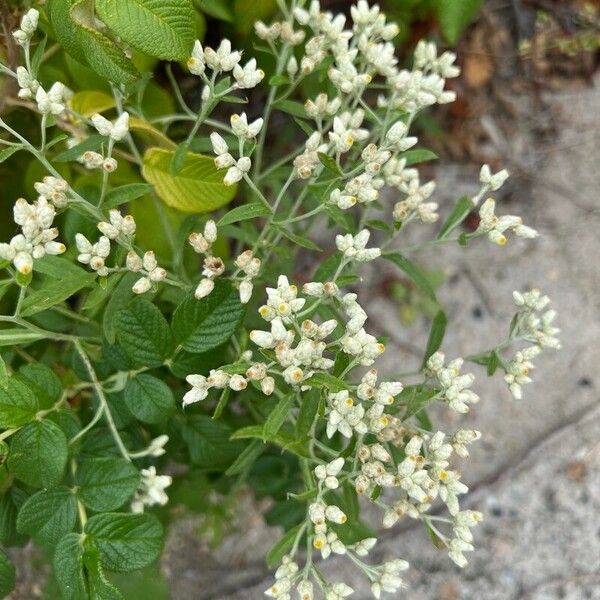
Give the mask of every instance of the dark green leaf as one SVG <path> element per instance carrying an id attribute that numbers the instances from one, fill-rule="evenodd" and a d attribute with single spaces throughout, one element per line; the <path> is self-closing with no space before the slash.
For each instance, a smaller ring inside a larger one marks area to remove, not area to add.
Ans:
<path id="1" fill-rule="evenodd" d="M 452 44 L 456 44 L 462 32 L 474 18 L 481 4 L 481 0 L 437 0 L 436 8 L 438 20 L 442 34 L 448 43 Z"/>
<path id="2" fill-rule="evenodd" d="M 116 510 L 131 498 L 139 485 L 140 477 L 138 471 L 131 462 L 119 457 L 109 457 L 107 458 L 91 458 L 82 460 L 79 464 L 76 473 L 76 482 L 78 486 L 78 495 L 87 507 L 97 512 Z"/>
<path id="3" fill-rule="evenodd" d="M 56 548 L 53 560 L 54 574 L 56 578 L 63 600 L 86 600 L 88 597 L 83 570 L 83 558 L 84 554 L 83 541 L 81 534 L 73 533 L 69 533 L 61 539 Z"/>
<path id="4" fill-rule="evenodd" d="M 76 521 L 77 511 L 76 498 L 72 491 L 65 487 L 60 487 L 52 489 L 39 491 L 28 499 L 19 510 L 17 521 L 17 530 L 21 533 L 30 535 L 35 541 L 43 545 L 55 545 L 63 536 L 72 531 Z"/>
<path id="5" fill-rule="evenodd" d="M 281 100 L 274 103 L 273 107 L 281 111 L 292 115 L 296 117 L 308 118 L 304 105 L 300 103 L 295 101 L 285 100 Z"/>
<path id="6" fill-rule="evenodd" d="M 37 397 L 40 408 L 50 408 L 59 400 L 62 392 L 62 385 L 57 375 L 48 367 L 41 363 L 29 363 L 22 366 L 19 370 L 19 377 L 27 384 Z"/>
<path id="7" fill-rule="evenodd" d="M 289 395 L 280 399 L 278 403 L 270 413 L 263 427 L 263 435 L 265 440 L 270 440 L 274 438 L 287 418 L 291 409 L 294 405 L 294 395 Z"/>
<path id="8" fill-rule="evenodd" d="M 19 145 L 15 146 L 12 146 L 6 147 L 0 150 L 0 163 L 2 163 L 12 156 L 13 154 L 22 149 L 23 146 Z"/>
<path id="9" fill-rule="evenodd" d="M 39 409 L 39 404 L 35 395 L 29 386 L 19 378 L 15 377 L 11 377 L 8 381 L 7 388 L 0 387 L 0 427 L 5 429 L 22 426 L 34 419 L 36 414 Z"/>
<path id="10" fill-rule="evenodd" d="M 303 236 L 294 233 L 290 231 L 283 226 L 279 226 L 274 224 L 271 226 L 284 236 L 293 242 L 297 245 L 311 250 L 318 251 L 322 249 L 311 240 Z"/>
<path id="11" fill-rule="evenodd" d="M 296 425 L 296 436 L 300 439 L 308 435 L 318 414 L 319 404 L 320 401 L 318 392 L 315 390 L 308 393 L 303 393 L 301 397 L 301 406 L 298 415 Z"/>
<path id="12" fill-rule="evenodd" d="M 458 199 L 449 216 L 442 226 L 442 227 L 436 239 L 442 239 L 446 237 L 459 225 L 460 225 L 469 214 L 473 208 L 473 204 L 467 196 L 463 196 Z"/>
<path id="13" fill-rule="evenodd" d="M 319 151 L 318 156 L 319 160 L 324 167 L 337 175 L 342 175 L 341 171 L 337 163 L 334 158 L 324 153 L 320 152 Z"/>
<path id="14" fill-rule="evenodd" d="M 0 597 L 5 598 L 14 588 L 16 575 L 14 566 L 4 551 L 5 550 L 0 549 Z"/>
<path id="15" fill-rule="evenodd" d="M 217 226 L 222 226 L 231 224 L 237 222 L 263 216 L 267 216 L 271 214 L 268 208 L 261 202 L 256 202 L 236 207 L 228 212 L 217 222 Z"/>
<path id="16" fill-rule="evenodd" d="M 227 341 L 237 329 L 242 319 L 245 309 L 239 300 L 239 295 L 229 282 L 222 280 L 216 280 L 214 289 L 209 296 L 198 300 L 192 294 L 184 299 L 174 312 L 172 324 L 173 332 L 177 342 L 181 344 L 185 350 L 194 353 L 202 353 L 213 349 Z"/>
<path id="17" fill-rule="evenodd" d="M 266 450 L 266 445 L 259 440 L 254 440 L 243 451 L 229 468 L 225 471 L 225 475 L 230 476 L 242 473 L 250 469 L 254 464 L 259 456 Z"/>
<path id="18" fill-rule="evenodd" d="M 159 379 L 151 375 L 143 373 L 130 380 L 124 390 L 124 399 L 125 403 L 133 415 L 138 419 L 146 423 L 158 423 L 168 418 L 172 413 L 175 407 L 175 403 L 172 391 L 166 383 Z"/>
<path id="19" fill-rule="evenodd" d="M 398 158 L 406 160 L 406 166 L 433 160 L 437 159 L 438 157 L 435 153 L 430 150 L 426 149 L 411 149 L 401 154 Z"/>
<path id="20" fill-rule="evenodd" d="M 110 209 L 139 198 L 151 192 L 153 188 L 152 185 L 144 183 L 134 183 L 130 184 L 124 185 L 110 191 L 106 196 L 102 206 L 106 209 Z"/>
<path id="21" fill-rule="evenodd" d="M 390 252 L 388 253 L 382 254 L 382 257 L 397 265 L 401 269 L 411 278 L 414 283 L 434 301 L 437 303 L 437 298 L 433 286 L 418 266 L 407 258 L 402 255 L 398 252 Z"/>
<path id="22" fill-rule="evenodd" d="M 68 162 L 76 160 L 87 151 L 99 151 L 105 139 L 105 138 L 99 134 L 93 134 L 78 144 L 60 153 L 56 157 L 52 158 L 54 162 Z M 69 0 L 57 0 L 61 2 Z"/>
<path id="23" fill-rule="evenodd" d="M 285 535 L 275 544 L 267 554 L 266 559 L 267 567 L 272 568 L 279 564 L 284 555 L 288 553 L 291 549 L 297 536 L 298 536 L 303 525 L 300 524 L 287 531 Z"/>
<path id="24" fill-rule="evenodd" d="M 61 429 L 54 423 L 48 420 L 34 421 L 16 432 L 11 440 L 11 452 L 8 459 L 8 467 L 15 477 L 34 487 L 41 487 L 50 488 L 55 486 L 62 480 L 68 456 L 67 440 Z"/>
<path id="25" fill-rule="evenodd" d="M 138 277 L 137 273 L 127 273 L 119 282 L 111 295 L 104 311 L 103 320 L 103 330 L 106 338 L 110 344 L 114 344 L 116 339 L 116 315 L 121 309 L 125 308 L 134 295 L 132 291 L 132 286 Z"/>
<path id="26" fill-rule="evenodd" d="M 427 362 L 427 361 L 440 347 L 444 338 L 447 322 L 447 318 L 443 310 L 439 310 L 434 317 L 431 328 L 423 361 L 423 367 Z"/>
<path id="27" fill-rule="evenodd" d="M 116 316 L 116 333 L 119 344 L 132 360 L 136 366 L 154 367 L 162 365 L 167 358 L 173 353 L 173 339 L 167 322 L 159 309 L 149 301 L 143 298 L 137 298 L 128 304 L 127 308 L 118 312 Z"/>
<path id="28" fill-rule="evenodd" d="M 348 390 L 348 386 L 341 380 L 327 373 L 316 373 L 304 381 L 305 384 L 316 387 L 325 388 L 332 392 L 338 392 Z"/>

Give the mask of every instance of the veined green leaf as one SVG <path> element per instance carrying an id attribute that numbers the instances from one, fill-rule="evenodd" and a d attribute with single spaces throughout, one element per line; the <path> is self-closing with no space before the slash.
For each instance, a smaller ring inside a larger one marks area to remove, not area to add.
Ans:
<path id="1" fill-rule="evenodd" d="M 184 212 L 201 213 L 215 210 L 229 203 L 236 193 L 236 186 L 225 186 L 223 182 L 224 173 L 216 168 L 211 157 L 188 152 L 181 168 L 176 176 L 172 175 L 170 169 L 173 151 L 156 148 L 150 148 L 145 153 L 143 162 L 142 173 L 145 179 L 154 186 L 159 197 L 168 205 Z"/>
<path id="2" fill-rule="evenodd" d="M 87 507 L 98 512 L 116 510 L 131 498 L 139 485 L 140 476 L 138 471 L 131 462 L 119 457 L 110 457 L 106 458 L 89 458 L 81 461 L 76 472 L 76 482 L 78 486 L 78 495 Z"/>
<path id="3" fill-rule="evenodd" d="M 348 390 L 347 385 L 341 380 L 327 373 L 316 373 L 302 383 L 315 387 L 325 388 L 332 392 L 338 392 Z"/>
<path id="4" fill-rule="evenodd" d="M 54 572 L 63 600 L 80 600 L 88 598 L 83 570 L 83 559 L 84 553 L 83 542 L 83 538 L 80 534 L 74 533 L 69 533 L 61 539 L 56 548 L 53 560 Z"/>
<path id="5" fill-rule="evenodd" d="M 100 113 L 116 107 L 116 101 L 112 96 L 104 92 L 96 90 L 84 90 L 75 94 L 71 100 L 71 107 L 73 111 L 87 118 L 91 117 L 94 113 Z"/>
<path id="6" fill-rule="evenodd" d="M 54 158 L 54 162 L 68 162 L 73 161 L 80 157 L 87 151 L 96 151 L 100 149 L 105 138 L 97 134 L 93 134 L 78 144 L 60 153 Z"/>
<path id="7" fill-rule="evenodd" d="M 8 369 L 5 361 L 0 354 L 0 389 L 6 390 L 8 389 L 9 377 Z"/>
<path id="8" fill-rule="evenodd" d="M 30 423 L 15 433 L 11 441 L 11 450 L 8 460 L 9 470 L 14 474 L 16 478 L 34 487 L 43 487 L 50 488 L 56 486 L 62 479 L 68 456 L 67 441 L 65 436 L 61 429 L 53 422 L 46 419 Z"/>
<path id="9" fill-rule="evenodd" d="M 44 338 L 44 336 L 37 333 L 19 328 L 9 328 L 5 329 L 0 329 L 0 347 L 7 346 L 21 345 L 34 342 Z"/>
<path id="10" fill-rule="evenodd" d="M 61 538 L 72 530 L 76 521 L 77 510 L 75 494 L 65 486 L 52 489 L 39 491 L 28 499 L 20 509 L 17 520 L 17 530 L 21 533 L 30 535 L 39 543 L 43 545 L 55 545 Z"/>
<path id="11" fill-rule="evenodd" d="M 141 183 L 133 183 L 131 184 L 124 185 L 109 191 L 103 203 L 103 208 L 110 209 L 139 198 L 151 192 L 152 190 L 152 185 Z"/>
<path id="12" fill-rule="evenodd" d="M 143 373 L 129 380 L 125 388 L 123 396 L 125 403 L 133 415 L 141 421 L 148 423 L 158 423 L 167 419 L 172 413 L 175 407 L 175 403 L 173 394 L 168 385 L 163 381 L 149 374 Z"/>
<path id="13" fill-rule="evenodd" d="M 18 377 L 13 376 L 8 379 L 6 387 L 0 387 L 0 427 L 5 429 L 22 426 L 33 420 L 39 408 L 39 404 L 35 395 L 29 386 Z"/>
<path id="14" fill-rule="evenodd" d="M 271 214 L 271 212 L 262 202 L 256 202 L 236 207 L 228 212 L 217 222 L 217 226 L 222 226 L 231 224 L 237 222 L 263 216 L 267 216 Z"/>
<path id="15" fill-rule="evenodd" d="M 321 251 L 322 249 L 316 244 L 311 240 L 303 236 L 294 233 L 282 226 L 274 225 L 274 223 L 271 227 L 275 229 L 285 237 L 299 246 L 315 251 Z"/>
<path id="16" fill-rule="evenodd" d="M 29 363 L 20 367 L 18 373 L 19 379 L 28 385 L 36 397 L 40 408 L 51 408 L 59 399 L 63 388 L 60 380 L 56 374 L 47 366 L 41 363 Z"/>
<path id="17" fill-rule="evenodd" d="M 185 350 L 195 353 L 202 353 L 221 345 L 228 340 L 238 327 L 242 319 L 245 309 L 239 300 L 239 295 L 229 282 L 222 280 L 216 280 L 213 292 L 208 296 L 198 301 L 192 294 L 184 299 L 176 309 L 173 315 L 172 328 L 176 341 L 182 345 Z"/>
<path id="18" fill-rule="evenodd" d="M 85 525 L 85 533 L 90 536 L 99 551 L 102 565 L 108 570 L 120 572 L 134 571 L 151 563 L 159 556 L 163 543 L 163 529 L 157 518 L 150 514 L 135 514 L 103 513 L 92 516 Z"/>
<path id="19" fill-rule="evenodd" d="M 55 305 L 60 303 L 67 299 L 83 288 L 92 284 L 96 279 L 96 273 L 86 273 L 83 275 L 67 276 L 59 280 L 50 280 L 44 283 L 41 288 L 32 293 L 23 300 L 21 307 L 21 315 L 26 317 L 48 309 Z"/>
<path id="20" fill-rule="evenodd" d="M 16 575 L 14 566 L 4 551 L 5 550 L 0 549 L 0 597 L 5 598 L 14 588 Z"/>
<path id="21" fill-rule="evenodd" d="M 282 398 L 272 410 L 264 424 L 263 429 L 263 438 L 266 440 L 271 440 L 276 436 L 289 414 L 291 409 L 294 405 L 294 395 L 289 395 Z"/>
<path id="22" fill-rule="evenodd" d="M 113 32 L 133 47 L 151 56 L 169 60 L 184 60 L 190 56 L 195 34 L 192 0 L 95 0 L 95 7 L 99 16 Z"/>

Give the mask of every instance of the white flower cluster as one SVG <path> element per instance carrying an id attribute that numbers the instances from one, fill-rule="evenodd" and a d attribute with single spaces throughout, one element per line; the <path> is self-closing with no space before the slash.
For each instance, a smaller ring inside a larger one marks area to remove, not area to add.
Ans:
<path id="1" fill-rule="evenodd" d="M 126 260 L 126 266 L 129 271 L 139 273 L 142 275 L 132 286 L 132 291 L 136 294 L 141 294 L 145 293 L 151 289 L 153 285 L 166 279 L 167 273 L 165 269 L 159 266 L 153 251 L 146 251 L 141 258 L 134 250 L 130 250 L 127 255 Z"/>
<path id="2" fill-rule="evenodd" d="M 131 509 L 133 513 L 143 513 L 145 507 L 157 506 L 163 506 L 167 504 L 169 499 L 165 491 L 172 483 L 172 477 L 165 475 L 157 475 L 155 466 L 151 466 L 147 469 L 141 469 L 140 473 L 141 475 L 140 485 L 131 502 Z"/>
<path id="3" fill-rule="evenodd" d="M 486 234 L 491 241 L 499 245 L 504 245 L 508 241 L 504 233 L 510 229 L 517 237 L 528 238 L 534 238 L 538 235 L 537 231 L 530 227 L 523 225 L 521 217 L 511 215 L 507 215 L 499 217 L 495 215 L 495 200 L 489 197 L 482 205 L 479 211 L 480 222 L 475 234 Z"/>
<path id="4" fill-rule="evenodd" d="M 354 236 L 350 234 L 340 235 L 336 235 L 336 246 L 346 259 L 351 260 L 355 260 L 358 262 L 367 262 L 379 257 L 382 251 L 378 248 L 366 248 L 370 235 L 370 230 L 364 229 Z"/>
<path id="5" fill-rule="evenodd" d="M 202 278 L 195 291 L 195 298 L 200 299 L 206 297 L 213 291 L 216 279 L 225 272 L 225 265 L 222 259 L 213 255 L 211 246 L 217 241 L 217 228 L 214 220 L 208 220 L 205 225 L 203 233 L 195 232 L 191 233 L 188 240 L 195 252 L 205 256 L 203 264 Z M 251 250 L 246 250 L 235 259 L 234 263 L 237 268 L 236 274 L 242 271 L 243 275 L 236 282 L 239 288 L 240 301 L 244 304 L 248 303 L 251 297 L 253 289 L 252 280 L 260 273 L 261 260 L 254 256 Z"/>
<path id="6" fill-rule="evenodd" d="M 200 41 L 196 41 L 190 57 L 187 62 L 188 68 L 192 74 L 206 78 L 205 72 L 207 67 L 217 74 L 231 71 L 235 80 L 235 87 L 242 89 L 254 88 L 264 77 L 264 72 L 257 68 L 256 59 L 250 59 L 243 68 L 239 65 L 243 52 L 232 50 L 231 42 L 227 39 L 223 39 L 216 50 L 210 47 L 203 48 Z"/>
<path id="7" fill-rule="evenodd" d="M 50 202 L 58 209 L 65 208 L 67 205 L 68 201 L 67 197 L 68 185 L 65 180 L 52 176 L 45 176 L 42 181 L 34 183 L 34 187 L 39 196 Z"/>
<path id="8" fill-rule="evenodd" d="M 513 292 L 514 302 L 520 310 L 516 317 L 513 337 L 533 344 L 516 352 L 510 361 L 504 365 L 506 373 L 504 378 L 513 397 L 517 400 L 522 399 L 522 386 L 531 382 L 530 372 L 534 367 L 532 360 L 546 348 L 560 349 L 560 342 L 557 336 L 561 330 L 553 325 L 557 312 L 553 310 L 545 310 L 551 300 L 547 296 L 543 296 L 539 290 L 535 289 L 528 292 L 522 293 L 517 291 Z"/>
<path id="9" fill-rule="evenodd" d="M 229 186 L 239 182 L 250 171 L 252 164 L 250 157 L 242 155 L 236 160 L 229 151 L 228 145 L 222 136 L 215 132 L 212 132 L 210 137 L 213 149 L 216 156 L 215 161 L 215 166 L 219 169 L 228 169 L 224 179 L 224 184 Z M 259 133 L 263 125 L 262 117 L 248 124 L 247 114 L 243 113 L 241 115 L 233 114 L 230 119 L 232 131 L 239 141 L 240 154 L 242 153 L 245 141 L 253 140 Z"/>
<path id="10" fill-rule="evenodd" d="M 9 243 L 0 243 L 0 258 L 12 262 L 19 273 L 30 274 L 33 268 L 33 260 L 41 258 L 47 254 L 56 255 L 64 253 L 66 249 L 62 243 L 55 241 L 59 233 L 57 228 L 52 226 L 56 213 L 55 207 L 44 195 L 40 195 L 38 199 L 31 204 L 22 198 L 18 199 L 13 208 L 13 214 L 14 222 L 21 227 L 21 232 L 12 238 Z"/>
<path id="11" fill-rule="evenodd" d="M 479 402 L 479 397 L 469 387 L 473 384 L 475 377 L 471 374 L 461 374 L 460 371 L 464 362 L 463 358 L 457 358 L 446 364 L 444 354 L 438 351 L 433 354 L 427 361 L 427 373 L 436 378 L 441 388 L 440 395 L 448 404 L 452 409 L 460 413 L 465 413 L 469 411 L 470 405 Z"/>
<path id="12" fill-rule="evenodd" d="M 97 132 L 102 136 L 110 138 L 114 143 L 123 140 L 127 135 L 129 131 L 129 115 L 127 112 L 123 112 L 114 123 L 97 113 L 91 116 L 91 121 Z"/>

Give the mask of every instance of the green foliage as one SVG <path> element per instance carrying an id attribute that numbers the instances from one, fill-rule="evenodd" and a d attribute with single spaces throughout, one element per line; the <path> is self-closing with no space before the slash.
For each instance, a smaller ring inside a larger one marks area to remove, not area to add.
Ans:
<path id="1" fill-rule="evenodd" d="M 158 423 L 168 418 L 172 413 L 175 407 L 175 402 L 173 394 L 167 384 L 160 379 L 148 374 L 140 374 L 135 378 L 130 380 L 124 390 L 124 401 L 131 413 L 139 420 L 146 423 Z"/>
<path id="2" fill-rule="evenodd" d="M 436 10 L 437 16 L 441 31 L 447 42 L 453 45 L 457 43 L 460 35 L 465 28 L 473 19 L 479 9 L 481 4 L 481 0 L 437 0 Z"/>

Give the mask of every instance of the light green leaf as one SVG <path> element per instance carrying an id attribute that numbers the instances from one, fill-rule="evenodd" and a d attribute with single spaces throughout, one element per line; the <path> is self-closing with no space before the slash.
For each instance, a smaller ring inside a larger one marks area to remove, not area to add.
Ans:
<path id="1" fill-rule="evenodd" d="M 80 46 L 87 62 L 94 71 L 101 76 L 115 83 L 130 84 L 134 82 L 139 74 L 136 68 L 116 43 L 97 29 L 93 0 L 76 0 L 72 5 L 69 11 L 70 18 L 75 23 Z"/>
<path id="2" fill-rule="evenodd" d="M 5 429 L 22 426 L 33 420 L 39 408 L 39 404 L 35 395 L 29 386 L 18 377 L 13 376 L 9 378 L 6 388 L 0 386 L 0 427 Z"/>
<path id="3" fill-rule="evenodd" d="M 37 290 L 25 298 L 21 306 L 21 315 L 26 317 L 48 309 L 55 305 L 60 303 L 67 299 L 83 288 L 92 284 L 96 279 L 96 273 L 84 273 L 86 275 L 66 276 L 59 280 L 49 280 L 44 283 L 41 288 Z"/>
<path id="4" fill-rule="evenodd" d="M 224 21 L 231 22 L 235 19 L 230 5 L 229 4 L 228 0 L 195 0 L 195 3 L 198 9 L 210 16 Z"/>
<path id="5" fill-rule="evenodd" d="M 299 438 L 303 438 L 308 435 L 317 416 L 319 405 L 319 394 L 316 390 L 303 393 L 301 397 L 301 406 L 298 415 L 296 425 L 296 436 Z"/>
<path id="6" fill-rule="evenodd" d="M 175 403 L 173 394 L 168 385 L 161 380 L 151 375 L 143 373 L 130 380 L 124 390 L 124 401 L 132 414 L 138 419 L 146 423 L 158 423 L 167 419 L 172 413 L 175 407 Z"/>
<path id="7" fill-rule="evenodd" d="M 114 208 L 125 203 L 135 200 L 151 192 L 153 187 L 148 184 L 140 183 L 132 183 L 114 189 L 109 192 L 108 193 L 103 203 L 103 208 L 107 209 Z"/>
<path id="8" fill-rule="evenodd" d="M 337 175 L 341 175 L 342 174 L 340 169 L 334 158 L 322 152 L 318 152 L 318 156 L 319 160 L 324 167 Z"/>
<path id="9" fill-rule="evenodd" d="M 444 223 L 436 239 L 442 239 L 446 237 L 459 225 L 460 225 L 473 209 L 473 204 L 467 196 L 463 196 L 457 200 L 457 201 L 446 221 Z"/>
<path id="10" fill-rule="evenodd" d="M 321 251 L 321 248 L 311 240 L 303 236 L 294 233 L 282 226 L 278 226 L 273 224 L 271 227 L 275 229 L 285 237 L 297 245 L 314 251 Z"/>
<path id="11" fill-rule="evenodd" d="M 3 549 L 0 549 L 0 597 L 4 598 L 14 589 L 16 576 L 15 570 L 14 566 Z"/>
<path id="12" fill-rule="evenodd" d="M 271 214 L 271 212 L 262 202 L 256 202 L 236 207 L 228 212 L 217 222 L 217 226 L 222 226 L 231 224 L 237 222 L 263 216 L 267 216 Z"/>
<path id="13" fill-rule="evenodd" d="M 98 134 L 93 134 L 78 144 L 60 153 L 54 158 L 54 162 L 68 162 L 73 161 L 80 157 L 88 150 L 95 151 L 100 149 L 105 138 Z"/>
<path id="14" fill-rule="evenodd" d="M 325 388 L 332 392 L 338 392 L 348 390 L 347 385 L 341 380 L 327 373 L 316 373 L 304 381 L 308 385 L 321 388 Z"/>
<path id="15" fill-rule="evenodd" d="M 76 498 L 72 491 L 65 487 L 60 487 L 52 489 L 39 491 L 28 499 L 20 509 L 17 519 L 17 529 L 20 533 L 29 535 L 37 542 L 43 545 L 56 545 L 61 538 L 72 530 L 76 521 L 77 511 Z"/>
<path id="16" fill-rule="evenodd" d="M 434 288 L 422 271 L 417 265 L 402 255 L 398 252 L 382 253 L 382 257 L 397 265 L 401 269 L 411 278 L 414 283 L 434 301 L 437 303 L 437 299 Z"/>
<path id="17" fill-rule="evenodd" d="M 293 544 L 301 529 L 302 524 L 299 524 L 286 532 L 286 533 L 271 549 L 266 556 L 266 560 L 268 568 L 272 568 L 280 563 L 283 556 L 291 550 Z"/>
<path id="18" fill-rule="evenodd" d="M 0 150 L 0 163 L 2 163 L 12 156 L 13 154 L 22 149 L 22 145 L 17 145 L 19 146 L 12 146 L 6 147 Z"/>
<path id="19" fill-rule="evenodd" d="M 19 376 L 30 388 L 38 399 L 39 408 L 50 408 L 58 401 L 62 392 L 62 384 L 56 374 L 47 366 L 41 363 L 28 363 L 19 368 Z"/>
<path id="20" fill-rule="evenodd" d="M 139 472 L 131 462 L 119 457 L 111 457 L 107 458 L 89 458 L 81 461 L 76 472 L 76 482 L 78 486 L 78 496 L 87 507 L 98 512 L 116 510 L 131 498 L 139 485 L 140 477 Z"/>
<path id="21" fill-rule="evenodd" d="M 74 277 L 78 275 L 82 277 L 88 274 L 86 270 L 78 266 L 68 259 L 62 256 L 45 255 L 43 258 L 34 260 L 34 272 L 47 275 L 56 279 L 60 279 L 66 277 Z"/>
<path id="22" fill-rule="evenodd" d="M 88 597 L 83 570 L 83 558 L 84 554 L 83 541 L 81 534 L 73 533 L 69 533 L 61 539 L 56 548 L 53 560 L 54 574 L 56 578 L 63 600 L 86 600 Z"/>
<path id="23" fill-rule="evenodd" d="M 224 173 L 216 168 L 211 157 L 188 152 L 181 169 L 176 176 L 171 175 L 170 168 L 173 151 L 156 148 L 150 148 L 145 153 L 143 162 L 142 173 L 145 179 L 154 186 L 158 195 L 167 205 L 185 212 L 196 213 L 201 213 L 215 210 L 229 203 L 236 193 L 236 186 L 224 186 L 223 181 Z"/>
<path id="24" fill-rule="evenodd" d="M 273 107 L 281 111 L 292 115 L 296 117 L 304 118 L 308 118 L 304 105 L 300 102 L 288 100 L 281 100 L 273 103 Z"/>
<path id="25" fill-rule="evenodd" d="M 116 104 L 114 97 L 104 92 L 96 90 L 84 90 L 75 94 L 71 100 L 71 107 L 73 111 L 87 118 L 91 117 L 94 113 L 101 113 L 110 109 L 115 108 Z"/>
<path id="26" fill-rule="evenodd" d="M 224 473 L 228 476 L 237 475 L 251 468 L 257 459 L 266 449 L 266 445 L 259 440 L 253 440 L 244 450 L 233 463 Z"/>
<path id="27" fill-rule="evenodd" d="M 245 309 L 239 300 L 239 295 L 229 282 L 222 280 L 216 280 L 214 289 L 209 296 L 198 300 L 192 294 L 183 300 L 173 313 L 172 329 L 177 342 L 186 350 L 193 353 L 201 353 L 212 349 L 226 342 L 237 329 L 242 319 Z"/>
<path id="28" fill-rule="evenodd" d="M 0 354 L 0 388 L 4 390 L 8 390 L 9 376 L 8 369 L 6 364 L 2 356 Z"/>
<path id="29" fill-rule="evenodd" d="M 443 310 L 439 310 L 434 317 L 423 361 L 423 367 L 426 365 L 427 361 L 440 347 L 444 338 L 447 322 L 447 318 Z"/>
<path id="30" fill-rule="evenodd" d="M 407 151 L 403 153 L 399 156 L 400 159 L 404 159 L 406 162 L 406 166 L 408 166 L 437 159 L 438 157 L 435 153 L 428 149 L 422 148 L 416 148 Z"/>
<path id="31" fill-rule="evenodd" d="M 152 563 L 160 554 L 163 543 L 163 532 L 161 524 L 152 514 L 131 514 L 105 513 L 92 516 L 87 522 L 85 528 L 85 533 L 90 536 L 99 550 L 101 562 L 106 569 L 119 572 L 133 571 Z"/>
<path id="32" fill-rule="evenodd" d="M 95 0 L 95 7 L 99 16 L 113 32 L 133 47 L 153 57 L 170 60 L 186 60 L 190 55 L 195 35 L 192 0 Z"/>
<path id="33" fill-rule="evenodd" d="M 125 309 L 116 314 L 116 333 L 119 344 L 137 366 L 154 367 L 162 365 L 166 358 L 171 355 L 173 348 L 173 339 L 167 322 L 159 309 L 149 301 L 143 298 L 135 298 Z"/>
<path id="34" fill-rule="evenodd" d="M 70 17 L 70 13 L 71 7 L 76 0 L 49 0 L 48 7 L 49 18 L 57 37 L 58 41 L 68 54 L 78 61 L 83 64 L 87 64 L 81 41 L 81 37 L 76 26 Z"/>
<path id="35" fill-rule="evenodd" d="M 54 423 L 48 420 L 43 420 L 30 423 L 15 433 L 11 441 L 11 450 L 8 460 L 8 467 L 16 478 L 34 487 L 41 487 L 50 488 L 55 486 L 62 480 L 68 456 L 67 440 L 61 429 Z"/>
<path id="36" fill-rule="evenodd" d="M 294 405 L 294 396 L 290 394 L 290 395 L 283 397 L 272 410 L 264 424 L 263 429 L 263 438 L 266 440 L 271 440 L 276 436 L 289 414 L 291 409 Z"/>
<path id="37" fill-rule="evenodd" d="M 0 329 L 0 347 L 5 346 L 11 346 L 28 344 L 44 338 L 44 336 L 36 333 L 19 328 L 9 328 L 5 329 Z"/>

